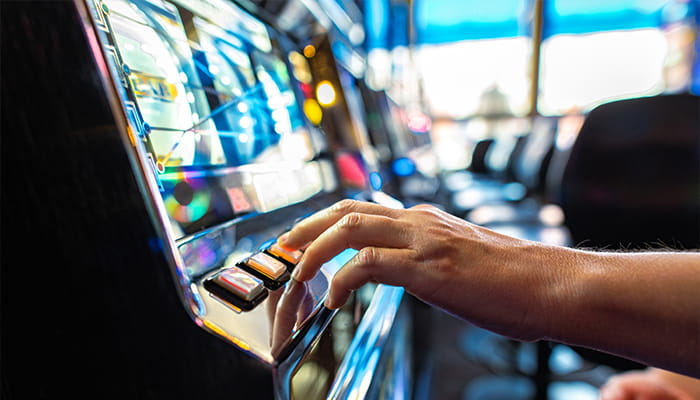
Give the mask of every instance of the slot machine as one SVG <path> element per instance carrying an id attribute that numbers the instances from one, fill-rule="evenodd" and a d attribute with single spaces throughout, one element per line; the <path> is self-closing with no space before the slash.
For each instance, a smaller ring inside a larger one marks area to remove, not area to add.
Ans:
<path id="1" fill-rule="evenodd" d="M 353 46 L 349 37 L 354 35 L 352 30 L 345 32 L 336 26 L 328 32 L 309 39 L 314 55 L 308 61 L 318 80 L 313 83 L 330 82 L 336 94 L 333 105 L 325 107 L 325 112 L 332 113 L 333 118 L 323 119 L 320 124 L 324 131 L 335 137 L 341 137 L 343 153 L 353 152 L 352 157 L 358 161 L 363 171 L 362 178 L 368 180 L 364 185 L 382 194 L 389 194 L 398 199 L 406 206 L 421 203 L 439 203 L 438 193 L 437 162 L 431 148 L 429 125 L 422 125 L 411 131 L 408 126 L 406 112 L 383 91 L 369 88 L 365 81 L 367 72 L 365 67 L 369 62 L 363 50 Z M 359 179 L 354 179 L 356 186 Z"/>
<path id="2" fill-rule="evenodd" d="M 301 89 L 289 58 L 298 43 L 255 13 L 255 7 L 222 0 L 79 0 L 52 2 L 2 2 L 3 109 L 3 147 L 3 189 L 11 176 L 13 192 L 3 200 L 2 308 L 3 326 L 3 396 L 7 398 L 89 393 L 101 398 L 404 398 L 411 389 L 410 315 L 401 288 L 370 284 L 357 291 L 343 308 L 333 311 L 322 307 L 331 278 L 356 252 L 350 248 L 326 263 L 315 278 L 303 284 L 290 280 L 290 274 L 303 252 L 289 252 L 276 244 L 276 238 L 301 218 L 348 197 L 360 197 L 396 207 L 401 204 L 357 185 L 348 188 L 339 171 L 333 139 L 309 122 L 300 107 Z"/>

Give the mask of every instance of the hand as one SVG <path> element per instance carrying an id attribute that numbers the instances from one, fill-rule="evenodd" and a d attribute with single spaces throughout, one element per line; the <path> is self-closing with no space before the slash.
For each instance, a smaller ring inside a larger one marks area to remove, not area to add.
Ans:
<path id="1" fill-rule="evenodd" d="M 661 378 L 653 368 L 645 371 L 636 371 L 628 372 L 612 377 L 600 390 L 600 400 L 693 400 L 693 397 L 683 391 L 672 383 Z"/>
<path id="2" fill-rule="evenodd" d="M 306 281 L 312 278 L 323 264 L 347 248 L 357 249 L 358 253 L 333 276 L 325 305 L 330 308 L 338 308 L 346 301 L 350 293 L 368 282 L 400 286 L 418 298 L 483 328 L 519 340 L 544 339 L 601 350 L 650 365 L 698 377 L 699 321 L 697 317 L 700 257 L 699 252 L 595 252 L 550 245 L 509 237 L 470 223 L 431 206 L 423 205 L 405 209 L 391 209 L 372 203 L 344 200 L 301 221 L 278 240 L 281 245 L 293 249 L 307 247 L 293 274 L 295 280 Z"/>
<path id="3" fill-rule="evenodd" d="M 532 312 L 542 313 L 542 302 L 537 293 L 544 294 L 546 290 L 536 291 L 542 281 L 541 263 L 529 249 L 545 247 L 540 244 L 508 237 L 470 223 L 431 206 L 422 205 L 407 209 L 391 209 L 372 203 L 344 200 L 303 220 L 279 239 L 281 245 L 293 249 L 308 245 L 293 274 L 294 280 L 303 281 L 311 279 L 325 262 L 347 248 L 360 250 L 333 278 L 325 305 L 331 309 L 343 306 L 351 292 L 368 282 L 372 282 L 405 287 L 408 292 L 427 302 L 496 332 L 524 340 L 534 340 L 540 337 L 540 327 L 535 327 L 527 316 Z M 510 262 L 511 258 L 519 261 L 516 266 Z"/>

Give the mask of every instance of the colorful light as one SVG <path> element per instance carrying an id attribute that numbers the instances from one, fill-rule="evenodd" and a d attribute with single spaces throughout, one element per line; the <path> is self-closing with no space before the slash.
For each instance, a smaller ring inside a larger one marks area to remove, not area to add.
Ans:
<path id="1" fill-rule="evenodd" d="M 305 57 L 310 58 L 314 57 L 316 53 L 316 49 L 313 45 L 309 44 L 310 45 L 305 46 L 303 50 L 303 53 Z"/>
<path id="2" fill-rule="evenodd" d="M 432 123 L 431 119 L 426 115 L 420 112 L 415 112 L 408 115 L 408 127 L 412 132 L 417 133 L 426 133 L 430 130 Z"/>
<path id="3" fill-rule="evenodd" d="M 416 165 L 411 159 L 404 157 L 395 160 L 392 164 L 392 169 L 394 173 L 398 176 L 402 176 L 403 177 L 412 175 L 416 170 Z"/>
<path id="4" fill-rule="evenodd" d="M 188 181 L 183 179 L 174 186 L 172 190 L 164 199 L 164 205 L 170 216 L 177 221 L 183 223 L 190 223 L 196 221 L 204 216 L 209 209 L 211 198 L 210 194 L 205 190 L 200 190 L 201 183 L 194 181 Z"/>
<path id="5" fill-rule="evenodd" d="M 316 97 L 318 101 L 322 106 L 327 107 L 332 106 L 336 101 L 336 91 L 331 82 L 326 80 L 319 82 L 316 88 Z"/>
<path id="6" fill-rule="evenodd" d="M 369 175 L 369 181 L 371 188 L 375 190 L 379 190 L 382 188 L 383 184 L 383 180 L 381 176 L 378 172 L 371 172 Z"/>
<path id="7" fill-rule="evenodd" d="M 305 99 L 303 106 L 303 110 L 305 114 L 311 123 L 315 125 L 318 125 L 322 122 L 323 112 L 318 102 L 314 99 Z"/>

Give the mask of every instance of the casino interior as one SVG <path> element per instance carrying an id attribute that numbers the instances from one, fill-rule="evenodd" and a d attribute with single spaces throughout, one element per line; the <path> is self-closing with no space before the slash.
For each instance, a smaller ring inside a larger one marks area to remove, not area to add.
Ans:
<path id="1" fill-rule="evenodd" d="M 346 305 L 335 311 L 323 306 L 333 275 L 358 252 L 350 248 L 334 256 L 311 281 L 299 282 L 289 278 L 304 250 L 289 251 L 276 239 L 305 217 L 345 198 L 402 209 L 426 202 L 469 221 L 507 235 L 562 246 L 618 250 L 700 248 L 700 51 L 698 42 L 699 0 L 594 1 L 590 0 L 128 0 L 4 0 L 0 2 L 1 25 L 2 185 L 2 395 L 4 399 L 82 397 L 105 399 L 387 399 L 445 400 L 598 399 L 600 387 L 613 376 L 647 366 L 600 352 L 547 341 L 523 343 L 486 331 L 417 299 L 400 287 L 369 283 L 354 292 Z"/>

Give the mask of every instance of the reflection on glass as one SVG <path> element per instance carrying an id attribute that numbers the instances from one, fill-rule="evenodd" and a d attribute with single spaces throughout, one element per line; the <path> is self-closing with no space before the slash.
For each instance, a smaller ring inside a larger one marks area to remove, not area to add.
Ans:
<path id="1" fill-rule="evenodd" d="M 164 204 L 176 237 L 192 233 L 248 212 L 265 212 L 307 199 L 330 185 L 314 158 L 320 143 L 307 128 L 280 43 L 259 21 L 227 2 L 201 4 L 186 0 L 178 0 L 177 4 L 161 0 L 104 0 L 108 26 L 111 31 L 107 52 L 114 52 L 115 76 L 123 76 L 124 100 L 134 131 L 138 133 L 148 157 L 154 165 Z"/>
<path id="2" fill-rule="evenodd" d="M 162 8 L 143 1 L 131 3 L 123 0 L 112 0 L 107 3 L 110 10 L 110 20 L 126 72 L 144 122 L 149 128 L 149 141 L 159 166 L 179 166 L 205 162 L 209 164 L 218 164 L 224 162 L 222 150 L 211 121 L 201 119 L 209 114 L 210 110 L 204 99 L 204 95 L 194 70 L 191 53 L 182 29 L 182 22 L 173 6 Z"/>
<path id="3" fill-rule="evenodd" d="M 279 55 L 252 49 L 246 41 L 200 17 L 192 16 L 181 17 L 176 8 L 168 3 L 142 0 L 109 0 L 111 22 L 123 61 L 128 70 L 129 79 L 144 121 L 149 127 L 149 140 L 160 170 L 172 167 L 207 166 L 224 164 L 235 166 L 258 162 L 257 157 L 279 143 L 282 135 L 297 133 L 306 135 L 286 67 Z M 307 139 L 305 151 L 292 153 L 296 160 L 307 160 L 313 152 Z M 249 54 L 254 51 L 259 63 L 254 66 Z M 277 151 L 274 160 L 288 159 Z"/>
<path id="4" fill-rule="evenodd" d="M 250 60 L 246 52 L 244 42 L 233 35 L 195 16 L 194 23 L 199 41 L 199 49 L 195 52 L 200 78 L 209 90 L 208 100 L 215 110 L 211 118 L 216 125 L 229 164 L 240 165 L 251 162 L 268 144 L 268 135 L 259 133 L 270 133 L 266 126 L 266 117 L 263 97 L 256 80 Z"/>

